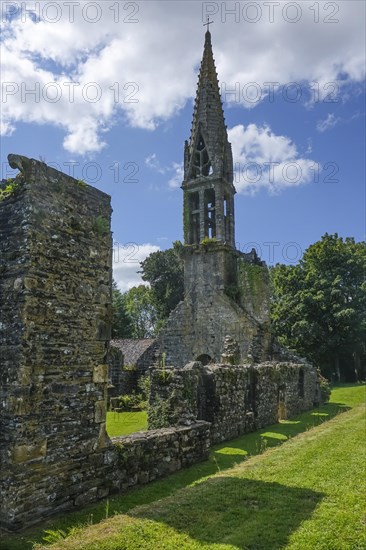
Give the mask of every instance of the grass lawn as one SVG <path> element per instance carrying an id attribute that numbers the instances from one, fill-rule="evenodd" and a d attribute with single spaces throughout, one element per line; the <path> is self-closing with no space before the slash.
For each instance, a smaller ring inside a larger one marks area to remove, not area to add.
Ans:
<path id="1" fill-rule="evenodd" d="M 269 550 L 284 548 L 300 550 L 360 550 L 366 548 L 365 519 L 361 518 L 365 507 L 362 493 L 365 483 L 365 409 L 361 404 L 365 398 L 365 386 L 343 386 L 333 390 L 330 403 L 318 409 L 215 447 L 207 461 L 176 473 L 166 478 L 90 506 L 82 511 L 65 514 L 25 533 L 3 539 L 1 548 L 5 550 L 25 550 L 32 547 L 31 541 L 41 541 L 44 529 L 68 529 L 79 526 L 74 535 L 53 545 L 52 549 L 86 549 L 115 550 L 195 548 Z"/>
<path id="2" fill-rule="evenodd" d="M 125 412 L 121 413 L 115 412 L 107 412 L 107 420 L 106 424 L 107 432 L 110 437 L 126 435 L 139 431 L 143 430 L 147 430 L 147 411 L 139 411 L 137 412 Z"/>

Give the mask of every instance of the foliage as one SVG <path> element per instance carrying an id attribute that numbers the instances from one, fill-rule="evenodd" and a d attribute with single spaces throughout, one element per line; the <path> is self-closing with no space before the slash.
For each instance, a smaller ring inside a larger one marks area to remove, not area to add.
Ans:
<path id="1" fill-rule="evenodd" d="M 64 529 L 71 524 L 79 524 L 93 512 L 94 526 L 84 529 L 81 534 L 54 545 L 54 550 L 141 548 L 184 548 L 193 550 L 219 546 L 223 548 L 284 548 L 295 550 L 310 548 L 364 548 L 366 543 L 362 518 L 363 502 L 362 487 L 364 483 L 362 456 L 364 416 L 363 407 L 358 405 L 364 401 L 365 388 L 359 385 L 333 389 L 331 402 L 315 412 L 304 413 L 291 422 L 286 421 L 216 446 L 209 461 L 198 464 L 130 492 L 110 497 L 110 521 L 103 521 L 106 515 L 104 502 L 91 505 L 88 509 L 66 514 L 48 521 L 48 527 Z M 6 540 L 8 550 L 28 550 L 26 540 L 43 537 L 38 526 L 25 540 L 21 534 Z M 330 423 L 324 422 L 340 410 L 339 403 L 357 408 L 336 418 Z M 276 449 L 264 450 L 270 445 L 278 445 Z M 320 423 L 314 430 L 308 428 Z M 252 456 L 265 451 L 261 456 Z"/>
<path id="2" fill-rule="evenodd" d="M 237 302 L 239 302 L 241 297 L 241 290 L 238 285 L 234 284 L 230 284 L 225 287 L 225 294 L 233 300 Z"/>
<path id="3" fill-rule="evenodd" d="M 200 244 L 206 246 L 213 244 L 218 242 L 217 238 L 213 237 L 212 238 L 205 236 L 201 242 Z"/>
<path id="4" fill-rule="evenodd" d="M 272 317 L 274 330 L 282 344 L 311 359 L 324 375 L 338 378 L 352 379 L 355 371 L 355 358 L 365 356 L 366 312 L 366 285 L 365 281 L 366 259 L 366 242 L 357 243 L 351 238 L 342 239 L 336 235 L 325 234 L 322 239 L 308 248 L 299 264 L 295 266 L 278 265 L 271 269 L 271 275 L 273 290 Z"/>
<path id="5" fill-rule="evenodd" d="M 151 289 L 149 287 L 142 285 L 132 288 L 124 293 L 119 290 L 114 280 L 112 287 L 113 320 L 112 329 L 112 337 L 115 339 L 134 338 L 138 339 L 154 337 L 157 330 L 157 313 Z M 127 364 L 125 371 L 130 367 Z"/>
<path id="6" fill-rule="evenodd" d="M 149 425 L 153 425 L 155 429 L 170 427 L 172 424 L 172 414 L 171 399 L 164 399 L 157 397 L 154 402 L 154 407 L 149 407 L 148 416 L 148 421 Z M 174 399 L 175 395 L 172 394 L 172 398 Z"/>
<path id="7" fill-rule="evenodd" d="M 99 235 L 106 235 L 108 234 L 110 230 L 109 221 L 101 215 L 99 215 L 93 220 L 92 227 L 93 231 Z"/>
<path id="8" fill-rule="evenodd" d="M 184 285 L 183 264 L 179 252 L 182 246 L 180 242 L 175 242 L 173 248 L 152 253 L 141 263 L 141 269 L 142 279 L 150 284 L 152 300 L 157 312 L 157 321 L 160 328 L 171 312 L 184 297 Z"/>
<path id="9" fill-rule="evenodd" d="M 59 529 L 57 530 L 52 530 L 52 529 L 44 531 L 43 542 L 50 545 L 63 540 L 69 537 L 77 534 L 82 531 L 84 525 L 79 525 L 81 526 L 70 527 L 66 530 Z"/>
<path id="10" fill-rule="evenodd" d="M 120 408 L 129 411 L 132 409 L 142 409 L 144 404 L 145 404 L 143 401 L 143 397 L 141 393 L 139 394 L 134 393 L 130 394 L 126 394 L 118 396 L 118 397 Z"/>
<path id="11" fill-rule="evenodd" d="M 327 403 L 329 401 L 331 393 L 330 383 L 329 382 L 326 378 L 321 375 L 320 371 L 318 371 L 318 377 L 321 395 L 321 398 L 323 403 Z"/>
<path id="12" fill-rule="evenodd" d="M 18 182 L 9 178 L 9 179 L 6 180 L 6 184 L 1 184 L 0 187 L 0 201 L 5 199 L 9 197 L 15 192 L 18 187 Z"/>
<path id="13" fill-rule="evenodd" d="M 157 318 L 158 316 L 152 289 L 144 285 L 140 285 L 129 289 L 123 296 L 126 311 L 130 318 L 132 323 L 132 338 L 140 339 L 145 338 L 150 338 L 156 336 Z"/>
<path id="14" fill-rule="evenodd" d="M 138 389 L 139 389 L 141 393 L 142 401 L 147 407 L 147 403 L 149 398 L 150 393 L 151 383 L 150 375 L 146 373 L 146 375 L 141 376 L 138 381 Z"/>
<path id="15" fill-rule="evenodd" d="M 88 187 L 87 186 L 87 185 L 85 181 L 81 179 L 77 180 L 76 181 L 76 185 L 82 188 Z"/>
<path id="16" fill-rule="evenodd" d="M 133 326 L 132 319 L 128 312 L 126 307 L 125 298 L 121 291 L 119 290 L 115 281 L 113 281 L 112 288 L 112 307 L 113 311 L 112 332 L 112 339 L 121 339 L 132 338 L 133 334 Z"/>

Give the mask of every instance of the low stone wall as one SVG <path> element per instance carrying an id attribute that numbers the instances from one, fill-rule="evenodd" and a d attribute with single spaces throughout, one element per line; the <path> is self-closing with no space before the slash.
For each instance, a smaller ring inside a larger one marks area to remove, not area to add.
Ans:
<path id="1" fill-rule="evenodd" d="M 210 424 L 202 421 L 186 427 L 169 428 L 144 432 L 138 432 L 128 436 L 111 438 L 117 452 L 117 467 L 109 477 L 113 490 L 124 490 L 139 484 L 144 484 L 208 458 L 210 446 Z M 110 459 L 115 461 L 115 450 L 113 450 Z"/>
<path id="2" fill-rule="evenodd" d="M 312 408 L 319 399 L 319 391 L 316 371 L 308 363 L 271 362 L 255 365 L 230 366 L 226 365 L 211 365 L 203 366 L 198 362 L 194 362 L 181 369 L 154 369 L 151 374 L 151 390 L 148 419 L 150 429 L 172 425 L 188 425 L 198 419 L 211 422 L 211 443 L 229 440 L 243 434 L 277 422 L 280 419 L 288 418 Z"/>

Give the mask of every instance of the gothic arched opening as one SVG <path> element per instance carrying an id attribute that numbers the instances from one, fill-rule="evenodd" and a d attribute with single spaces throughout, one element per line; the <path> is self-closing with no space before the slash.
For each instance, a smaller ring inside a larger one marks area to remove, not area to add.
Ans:
<path id="1" fill-rule="evenodd" d="M 204 192 L 204 209 L 205 231 L 205 237 L 212 238 L 216 238 L 216 210 L 215 189 L 206 189 Z"/>
<path id="2" fill-rule="evenodd" d="M 195 151 L 194 156 L 194 177 L 205 176 L 210 175 L 211 165 L 209 157 L 203 137 L 200 134 Z"/>

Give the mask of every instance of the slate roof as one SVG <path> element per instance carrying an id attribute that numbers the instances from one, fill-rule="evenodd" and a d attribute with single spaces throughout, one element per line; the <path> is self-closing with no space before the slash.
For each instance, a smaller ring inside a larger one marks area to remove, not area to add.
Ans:
<path id="1" fill-rule="evenodd" d="M 151 338 L 145 339 L 123 339 L 113 340 L 110 342 L 111 346 L 115 347 L 121 350 L 124 356 L 124 365 L 132 365 L 136 364 L 143 354 L 154 344 L 155 344 L 156 340 Z"/>

